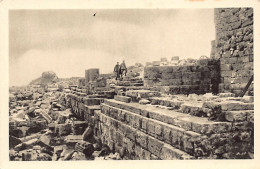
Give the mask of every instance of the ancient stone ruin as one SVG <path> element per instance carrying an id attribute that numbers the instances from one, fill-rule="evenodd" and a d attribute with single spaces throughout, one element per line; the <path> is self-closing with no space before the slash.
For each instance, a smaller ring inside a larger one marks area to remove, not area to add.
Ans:
<path id="1" fill-rule="evenodd" d="M 253 8 L 222 8 L 215 11 L 216 39 L 211 42 L 212 48 L 209 58 L 202 56 L 199 60 L 192 59 L 180 60 L 178 56 L 173 56 L 169 62 L 166 58 L 144 65 L 140 64 L 128 67 L 128 75 L 119 80 L 115 80 L 115 74 L 100 74 L 98 68 L 85 70 L 85 78 L 77 79 L 75 83 L 71 83 L 61 88 L 57 87 L 53 91 L 53 84 L 44 89 L 36 85 L 32 85 L 26 88 L 10 89 L 9 103 L 10 107 L 9 133 L 10 145 L 10 160 L 22 160 L 26 161 L 35 160 L 117 160 L 121 159 L 125 160 L 194 159 L 254 159 L 254 108 L 253 75 Z"/>

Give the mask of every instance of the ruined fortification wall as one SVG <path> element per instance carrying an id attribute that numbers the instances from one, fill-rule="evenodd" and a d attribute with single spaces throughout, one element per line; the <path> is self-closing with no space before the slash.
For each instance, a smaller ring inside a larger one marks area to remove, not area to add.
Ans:
<path id="1" fill-rule="evenodd" d="M 253 8 L 222 8 L 218 9 L 215 9 L 215 18 L 216 38 L 215 43 L 216 47 L 215 56 L 216 58 L 220 58 L 220 74 L 221 78 L 220 91 L 223 92 L 230 92 L 240 94 L 253 74 L 253 56 L 254 58 L 253 51 Z M 250 89 L 248 94 L 252 96 L 253 88 L 252 84 L 249 89 Z"/>
<path id="2" fill-rule="evenodd" d="M 246 110 L 253 107 L 253 103 L 246 103 L 220 104 L 221 108 L 227 110 L 243 109 L 243 111 L 234 113 L 233 120 L 225 121 L 210 121 L 204 118 L 197 117 L 171 110 L 165 110 L 161 109 L 159 111 L 146 105 L 139 105 L 136 103 L 126 103 L 112 99 L 87 98 L 78 96 L 73 94 L 69 94 L 67 105 L 77 117 L 87 122 L 87 124 L 93 128 L 95 136 L 101 139 L 102 144 L 106 144 L 114 152 L 118 152 L 127 159 L 190 159 L 197 158 L 195 159 L 205 158 L 216 159 L 220 158 L 230 159 L 253 158 L 249 155 L 254 153 L 253 133 L 252 126 L 254 125 L 253 120 L 253 115 L 252 111 Z M 213 101 L 208 101 L 205 105 L 214 107 Z M 192 111 L 198 111 L 196 106 Z"/>
<path id="3" fill-rule="evenodd" d="M 171 94 L 191 94 L 189 93 L 204 94 L 210 92 L 217 93 L 219 80 L 219 61 L 212 59 L 201 59 L 203 60 L 198 60 L 196 64 L 189 66 L 161 66 L 145 67 L 144 72 L 144 84 L 149 87 L 160 86 L 170 86 L 167 92 Z"/>

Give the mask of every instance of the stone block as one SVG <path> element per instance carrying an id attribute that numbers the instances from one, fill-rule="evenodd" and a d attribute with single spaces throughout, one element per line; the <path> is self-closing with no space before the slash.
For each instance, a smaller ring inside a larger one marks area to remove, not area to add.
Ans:
<path id="1" fill-rule="evenodd" d="M 137 128 L 135 129 L 140 129 L 142 124 L 141 119 L 142 121 L 142 116 L 135 114 L 133 118 L 132 125 L 132 127 Z"/>
<path id="2" fill-rule="evenodd" d="M 152 64 L 154 66 L 160 66 L 160 61 L 153 61 Z"/>
<path id="3" fill-rule="evenodd" d="M 252 110 L 246 111 L 248 110 L 244 110 L 240 111 L 229 111 L 225 112 L 225 119 L 230 122 L 237 122 L 246 121 L 247 117 L 247 115 L 249 112 L 253 112 L 253 110 L 251 111 Z"/>
<path id="4" fill-rule="evenodd" d="M 149 118 L 147 125 L 147 131 L 149 135 L 156 136 L 155 132 L 155 128 L 156 122 L 154 120 L 150 119 Z"/>
<path id="5" fill-rule="evenodd" d="M 221 107 L 222 111 L 229 111 L 244 110 L 253 110 L 254 108 L 254 104 L 252 103 L 245 103 L 237 101 L 226 101 L 228 102 L 221 103 Z"/>
<path id="6" fill-rule="evenodd" d="M 158 73 L 161 73 L 162 75 L 169 74 L 170 75 L 173 71 L 173 70 L 172 66 L 163 66 L 159 67 Z"/>
<path id="7" fill-rule="evenodd" d="M 97 80 L 99 76 L 99 69 L 87 69 L 89 70 L 85 70 L 85 80 L 88 84 L 88 82 Z"/>
<path id="8" fill-rule="evenodd" d="M 148 151 L 155 155 L 159 157 L 161 155 L 161 151 L 164 145 L 164 143 L 154 138 L 155 137 L 148 136 Z"/>
<path id="9" fill-rule="evenodd" d="M 127 103 L 130 103 L 131 101 L 131 97 L 123 96 L 115 95 L 114 98 L 115 100 Z"/>
<path id="10" fill-rule="evenodd" d="M 223 64 L 233 64 L 237 63 L 237 57 L 233 57 L 229 58 L 220 58 L 220 62 L 221 66 Z"/>
<path id="11" fill-rule="evenodd" d="M 124 135 L 120 132 L 116 132 L 116 137 L 115 141 L 118 145 L 122 147 L 123 145 L 123 139 Z"/>
<path id="12" fill-rule="evenodd" d="M 182 79 L 169 79 L 165 80 L 161 80 L 161 85 L 164 86 L 180 85 L 182 85 L 183 82 Z"/>
<path id="13" fill-rule="evenodd" d="M 192 128 L 192 118 L 188 117 L 177 117 L 179 118 L 175 118 L 173 121 L 174 125 L 187 130 L 191 130 Z"/>
<path id="14" fill-rule="evenodd" d="M 70 134 L 71 130 L 71 124 L 58 124 L 59 132 L 59 136 L 62 136 Z"/>
<path id="15" fill-rule="evenodd" d="M 195 158 L 186 153 L 171 146 L 167 144 L 164 144 L 164 145 L 161 152 L 160 158 L 163 160 L 169 160 L 184 159 L 191 159 Z"/>
<path id="16" fill-rule="evenodd" d="M 192 122 L 192 131 L 196 132 L 197 133 L 204 134 L 221 133 L 227 132 L 231 130 L 232 124 L 229 122 L 217 122 L 207 121 L 206 119 L 204 120 Z"/>
<path id="17" fill-rule="evenodd" d="M 124 129 L 124 133 L 126 137 L 133 141 L 135 141 L 135 134 L 137 130 L 127 125 L 123 125 Z"/>
<path id="18" fill-rule="evenodd" d="M 218 96 L 221 97 L 235 97 L 235 94 L 233 93 L 219 93 Z"/>
<path id="19" fill-rule="evenodd" d="M 102 99 L 98 98 L 84 98 L 83 100 L 84 104 L 89 106 L 94 105 L 100 105 Z"/>
<path id="20" fill-rule="evenodd" d="M 138 131 L 136 131 L 136 133 L 135 137 L 136 135 L 135 139 L 137 144 L 138 144 L 145 149 L 147 149 L 148 145 L 148 137 L 145 133 Z"/>

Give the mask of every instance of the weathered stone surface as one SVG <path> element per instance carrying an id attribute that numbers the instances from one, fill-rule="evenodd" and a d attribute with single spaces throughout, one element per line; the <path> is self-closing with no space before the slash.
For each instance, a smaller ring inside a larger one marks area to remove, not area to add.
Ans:
<path id="1" fill-rule="evenodd" d="M 150 101 L 146 99 L 141 99 L 139 102 L 139 104 L 141 104 L 145 105 L 150 103 Z"/>
<path id="2" fill-rule="evenodd" d="M 255 111 L 251 110 L 243 110 L 239 111 L 229 111 L 225 112 L 225 117 L 227 121 L 233 122 L 237 122 L 246 121 L 247 117 L 248 112 L 249 113 L 253 113 Z"/>
<path id="3" fill-rule="evenodd" d="M 59 135 L 62 136 L 67 135 L 71 133 L 71 124 L 56 124 L 55 128 L 57 128 L 58 132 Z"/>
<path id="4" fill-rule="evenodd" d="M 193 157 L 188 154 L 173 147 L 167 144 L 164 144 L 164 145 L 161 152 L 160 158 L 163 160 L 168 160 L 183 159 L 191 159 L 195 158 Z"/>
<path id="5" fill-rule="evenodd" d="M 115 95 L 114 98 L 115 100 L 127 103 L 130 103 L 131 101 L 131 97 L 123 96 Z"/>

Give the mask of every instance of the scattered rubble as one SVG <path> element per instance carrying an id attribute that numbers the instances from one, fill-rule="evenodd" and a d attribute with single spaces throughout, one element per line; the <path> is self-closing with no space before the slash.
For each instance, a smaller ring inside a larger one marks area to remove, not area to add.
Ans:
<path id="1" fill-rule="evenodd" d="M 15 161 L 52 161 L 75 160 L 116 160 L 121 159 L 117 154 L 113 154 L 109 148 L 101 143 L 99 139 L 95 137 L 92 130 L 85 121 L 78 121 L 72 113 L 70 109 L 66 108 L 66 94 L 71 93 L 71 89 L 67 88 L 66 91 L 57 91 L 47 92 L 49 90 L 31 93 L 26 89 L 17 89 L 17 92 L 13 89 L 9 96 L 10 100 L 10 109 L 9 113 L 10 137 L 9 136 L 10 144 L 9 146 L 10 150 L 10 160 Z M 95 107 L 89 107 L 89 111 L 93 111 L 101 108 Z M 33 91 L 36 88 L 32 88 Z"/>

